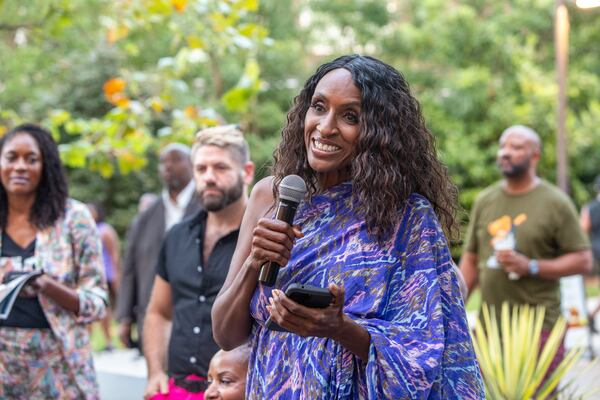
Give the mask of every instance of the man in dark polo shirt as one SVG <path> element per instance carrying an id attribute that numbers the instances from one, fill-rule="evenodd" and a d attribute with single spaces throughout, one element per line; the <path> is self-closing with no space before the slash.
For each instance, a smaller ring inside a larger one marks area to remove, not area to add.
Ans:
<path id="1" fill-rule="evenodd" d="M 210 359 L 219 349 L 212 337 L 211 320 L 211 307 L 225 280 L 238 237 L 239 229 L 248 199 L 247 188 L 253 178 L 254 167 L 249 158 L 248 146 L 241 133 L 235 126 L 223 126 L 203 130 L 198 133 L 191 153 L 196 189 L 203 209 L 195 215 L 174 226 L 163 241 L 157 265 L 157 271 L 144 326 L 144 353 L 148 367 L 148 382 L 144 398 L 170 399 L 168 393 L 187 391 L 190 399 L 202 399 Z"/>

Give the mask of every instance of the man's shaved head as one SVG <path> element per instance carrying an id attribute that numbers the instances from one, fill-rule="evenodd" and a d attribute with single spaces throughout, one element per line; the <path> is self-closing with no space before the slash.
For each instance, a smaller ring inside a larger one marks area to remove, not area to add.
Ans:
<path id="1" fill-rule="evenodd" d="M 541 141 L 539 135 L 532 129 L 522 125 L 514 125 L 504 130 L 499 141 L 499 150 L 497 156 L 497 164 L 505 178 L 509 179 L 518 180 L 528 176 L 534 177 L 536 174 L 536 167 L 541 155 Z"/>
<path id="2" fill-rule="evenodd" d="M 191 151 L 190 147 L 186 145 L 181 143 L 174 142 L 168 144 L 164 147 L 161 149 L 160 154 L 164 155 L 171 152 L 177 152 L 181 153 L 181 154 L 189 157 L 191 153 Z"/>
<path id="3" fill-rule="evenodd" d="M 524 138 L 531 144 L 533 149 L 539 153 L 541 150 L 541 140 L 538 134 L 532 129 L 526 126 L 522 125 L 514 125 L 504 130 L 500 138 L 500 142 L 509 135 L 515 134 L 520 136 Z"/>
<path id="4" fill-rule="evenodd" d="M 177 194 L 189 183 L 192 178 L 192 163 L 190 157 L 190 148 L 184 144 L 178 143 L 170 143 L 160 150 L 159 157 L 159 173 L 163 182 L 171 193 Z"/>

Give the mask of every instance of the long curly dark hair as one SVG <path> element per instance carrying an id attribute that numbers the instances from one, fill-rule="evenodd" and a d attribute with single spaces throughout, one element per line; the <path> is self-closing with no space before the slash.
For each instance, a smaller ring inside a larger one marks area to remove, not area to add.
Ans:
<path id="1" fill-rule="evenodd" d="M 419 103 L 412 95 L 404 76 L 392 67 L 372 57 L 357 55 L 346 55 L 320 66 L 314 75 L 309 78 L 290 109 L 280 142 L 274 153 L 273 171 L 275 188 L 286 175 L 297 174 L 307 182 L 309 198 L 319 190 L 316 172 L 308 164 L 304 138 L 305 117 L 318 82 L 330 71 L 341 68 L 348 70 L 361 93 L 360 133 L 356 142 L 355 153 L 350 167 L 353 186 L 353 195 L 362 208 L 369 232 L 380 239 L 389 234 L 395 222 L 389 217 L 391 207 L 401 209 L 411 193 L 418 193 L 430 201 L 446 234 L 451 238 L 456 238 L 458 234 L 456 215 L 458 208 L 458 190 L 450 180 L 447 169 L 437 158 L 433 136 L 426 127 Z"/>
<path id="2" fill-rule="evenodd" d="M 57 145 L 48 131 L 35 124 L 22 124 L 12 129 L 0 139 L 0 156 L 4 147 L 12 138 L 20 134 L 26 134 L 32 137 L 39 147 L 42 157 L 42 175 L 36 191 L 36 198 L 30 214 L 30 221 L 37 229 L 43 229 L 52 226 L 65 212 L 65 208 L 68 195 L 68 188 L 63 166 L 60 159 Z M 0 183 L 0 228 L 5 229 L 8 219 L 8 199 L 4 186 Z"/>

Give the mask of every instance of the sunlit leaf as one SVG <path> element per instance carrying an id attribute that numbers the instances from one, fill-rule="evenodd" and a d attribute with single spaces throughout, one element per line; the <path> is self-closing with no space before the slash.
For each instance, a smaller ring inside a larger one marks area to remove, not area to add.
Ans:
<path id="1" fill-rule="evenodd" d="M 259 4 L 259 0 L 236 0 L 232 3 L 236 9 L 242 9 L 242 10 L 254 12 L 258 10 Z"/>
<path id="2" fill-rule="evenodd" d="M 50 123 L 55 126 L 59 126 L 64 124 L 71 119 L 71 115 L 68 111 L 64 110 L 56 109 L 58 110 L 52 110 L 49 115 Z"/>
<path id="3" fill-rule="evenodd" d="M 94 167 L 94 169 L 98 171 L 103 178 L 108 178 L 112 176 L 114 172 L 114 167 L 110 162 L 106 161 L 104 161 L 97 163 Z"/>
<path id="4" fill-rule="evenodd" d="M 63 144 L 59 145 L 59 149 L 62 161 L 68 166 L 74 168 L 82 168 L 86 166 L 87 162 L 87 158 L 89 154 L 93 151 L 93 147 L 89 144 L 83 143 L 78 143 L 74 144 Z"/>
<path id="5" fill-rule="evenodd" d="M 171 13 L 173 5 L 171 1 L 165 0 L 145 0 L 144 2 L 150 15 L 167 15 Z"/>
<path id="6" fill-rule="evenodd" d="M 252 92 L 247 88 L 242 87 L 238 87 L 230 90 L 223 95 L 222 101 L 225 106 L 229 111 L 238 112 L 243 112 L 247 109 L 248 105 L 248 100 L 250 99 Z"/>
<path id="7" fill-rule="evenodd" d="M 162 101 L 159 97 L 152 97 L 150 100 L 150 106 L 155 112 L 160 113 L 163 111 L 164 107 L 164 105 Z"/>
<path id="8" fill-rule="evenodd" d="M 120 172 L 125 175 L 131 172 L 140 169 L 147 164 L 146 157 L 133 154 L 130 150 L 125 149 L 115 155 L 117 156 L 117 162 Z"/>
<path id="9" fill-rule="evenodd" d="M 200 49 L 205 47 L 205 44 L 203 40 L 198 36 L 193 34 L 186 36 L 186 40 L 189 47 L 193 49 Z"/>
<path id="10" fill-rule="evenodd" d="M 265 27 L 258 24 L 249 23 L 241 26 L 237 31 L 242 35 L 251 38 L 257 37 L 258 38 L 264 38 L 268 35 L 268 31 Z"/>
<path id="11" fill-rule="evenodd" d="M 233 15 L 226 16 L 226 15 L 220 13 L 214 12 L 209 17 L 212 23 L 213 30 L 217 33 L 222 33 L 228 28 L 232 27 L 237 20 Z"/>
<path id="12" fill-rule="evenodd" d="M 140 54 L 140 50 L 139 46 L 135 43 L 129 42 L 127 42 L 124 47 L 125 52 L 130 56 L 137 56 Z"/>

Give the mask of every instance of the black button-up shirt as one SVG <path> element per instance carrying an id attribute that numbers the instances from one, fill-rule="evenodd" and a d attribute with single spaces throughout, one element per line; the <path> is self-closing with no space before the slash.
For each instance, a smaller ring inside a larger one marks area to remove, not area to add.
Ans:
<path id="1" fill-rule="evenodd" d="M 206 377 L 210 360 L 219 349 L 213 338 L 211 326 L 211 308 L 225 280 L 238 238 L 239 230 L 235 230 L 217 241 L 206 265 L 203 264 L 203 249 L 202 242 L 205 232 L 207 213 L 201 210 L 200 212 L 176 225 L 169 231 L 163 242 L 157 265 L 157 274 L 170 284 L 172 293 L 173 321 L 168 354 L 168 375 L 173 376 L 182 376 L 193 374 Z"/>

